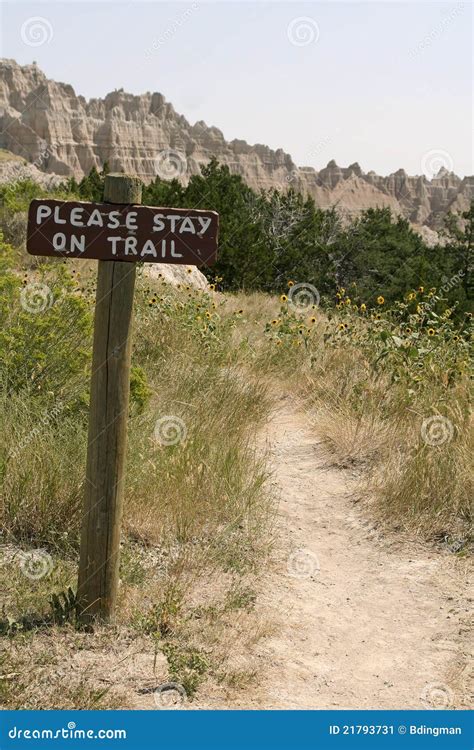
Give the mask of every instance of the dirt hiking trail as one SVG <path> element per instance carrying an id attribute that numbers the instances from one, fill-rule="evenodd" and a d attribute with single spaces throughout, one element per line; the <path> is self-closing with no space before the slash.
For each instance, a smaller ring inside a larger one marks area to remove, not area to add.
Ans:
<path id="1" fill-rule="evenodd" d="M 357 478 L 351 473 L 333 467 L 303 413 L 295 413 L 293 398 L 282 395 L 268 425 L 266 439 L 269 445 L 274 484 L 280 499 L 276 532 L 276 551 L 258 596 L 257 615 L 271 627 L 270 635 L 255 642 L 252 657 L 258 676 L 257 682 L 226 696 L 203 692 L 194 705 L 211 708 L 340 709 L 465 708 L 473 701 L 469 694 L 468 616 L 470 608 L 467 561 L 425 546 L 383 535 L 368 522 L 369 514 L 353 502 Z"/>

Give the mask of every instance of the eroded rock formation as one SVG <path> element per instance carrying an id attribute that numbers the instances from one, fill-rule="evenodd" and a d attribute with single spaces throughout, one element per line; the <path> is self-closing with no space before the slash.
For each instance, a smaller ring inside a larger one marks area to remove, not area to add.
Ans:
<path id="1" fill-rule="evenodd" d="M 226 142 L 221 131 L 200 121 L 192 125 L 157 92 L 133 95 L 117 89 L 102 99 L 87 99 L 76 94 L 70 85 L 49 80 L 36 65 L 21 66 L 11 60 L 0 60 L 0 146 L 25 159 L 43 173 L 80 178 L 94 166 L 100 169 L 106 160 L 111 170 L 136 173 L 147 182 L 157 176 L 187 179 L 214 156 L 254 188 L 286 188 L 291 185 L 312 196 L 321 207 L 337 206 L 342 213 L 352 216 L 369 207 L 386 206 L 409 219 L 417 227 L 439 228 L 446 211 L 465 211 L 474 195 L 474 177 L 460 178 L 442 168 L 431 181 L 423 176 L 408 176 L 403 169 L 384 177 L 371 172 L 364 173 L 357 162 L 343 169 L 333 161 L 319 171 L 309 167 L 297 167 L 290 156 L 280 149 L 275 151 L 262 144 L 250 145 L 240 140 Z"/>

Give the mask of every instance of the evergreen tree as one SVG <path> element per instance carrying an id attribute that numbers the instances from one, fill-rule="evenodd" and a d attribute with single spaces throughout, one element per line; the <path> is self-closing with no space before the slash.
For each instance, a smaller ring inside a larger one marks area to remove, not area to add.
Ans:
<path id="1" fill-rule="evenodd" d="M 470 208 L 459 216 L 449 213 L 446 218 L 444 235 L 447 239 L 447 244 L 444 249 L 444 269 L 448 282 L 456 277 L 461 281 L 454 287 L 461 309 L 472 312 L 474 295 L 473 282 L 474 250 L 474 201 L 471 201 Z M 450 290 L 452 296 L 453 289 Z"/>
<path id="2" fill-rule="evenodd" d="M 389 207 L 381 209 L 369 209 L 351 223 L 336 241 L 335 262 L 339 284 L 347 288 L 354 281 L 357 285 L 357 296 L 365 301 L 373 302 L 375 297 L 382 295 L 389 303 L 399 298 L 412 288 L 425 283 L 432 274 L 426 254 L 427 249 L 422 239 L 410 226 L 407 220 L 400 217 L 394 221 Z"/>

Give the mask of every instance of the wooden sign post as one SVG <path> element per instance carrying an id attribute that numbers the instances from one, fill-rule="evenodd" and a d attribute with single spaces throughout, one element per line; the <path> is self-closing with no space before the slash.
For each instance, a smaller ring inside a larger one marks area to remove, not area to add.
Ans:
<path id="1" fill-rule="evenodd" d="M 131 349 L 131 329 L 136 269 L 135 264 L 131 264 L 99 260 L 96 295 L 87 458 L 77 597 L 79 619 L 84 623 L 99 616 L 102 621 L 113 617 L 118 590 L 120 533 L 123 499 L 128 417 Z M 132 178 L 113 176 L 106 176 L 104 188 L 104 200 L 111 203 L 134 204 L 141 203 L 141 184 Z"/>
<path id="2" fill-rule="evenodd" d="M 99 258 L 95 314 L 85 492 L 77 596 L 79 621 L 85 624 L 98 620 L 104 622 L 113 618 L 118 590 L 120 535 L 124 485 L 130 381 L 131 331 L 136 268 L 133 261 L 210 265 L 215 261 L 217 249 L 218 215 L 211 211 L 149 207 L 141 206 L 141 184 L 138 179 L 119 174 L 106 175 L 103 204 L 34 200 L 30 205 L 28 226 L 27 249 L 30 254 L 61 257 Z"/>

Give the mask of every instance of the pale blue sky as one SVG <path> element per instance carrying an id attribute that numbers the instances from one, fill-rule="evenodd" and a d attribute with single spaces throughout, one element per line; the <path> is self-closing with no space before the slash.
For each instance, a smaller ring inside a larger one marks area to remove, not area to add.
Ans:
<path id="1" fill-rule="evenodd" d="M 297 164 L 322 168 L 332 157 L 343 167 L 357 160 L 364 170 L 387 174 L 403 166 L 411 175 L 425 172 L 436 159 L 462 176 L 473 173 L 472 28 L 473 9 L 470 2 L 362 2 L 203 2 L 188 0 L 181 2 L 22 2 L 2 2 L 1 56 L 14 58 L 21 63 L 36 61 L 49 77 L 71 83 L 76 92 L 90 98 L 122 87 L 131 92 L 159 91 L 192 123 L 200 119 L 221 129 L 227 139 L 240 138 L 289 151 Z M 36 46 L 28 45 L 28 24 L 33 17 L 41 17 L 45 42 Z"/>

